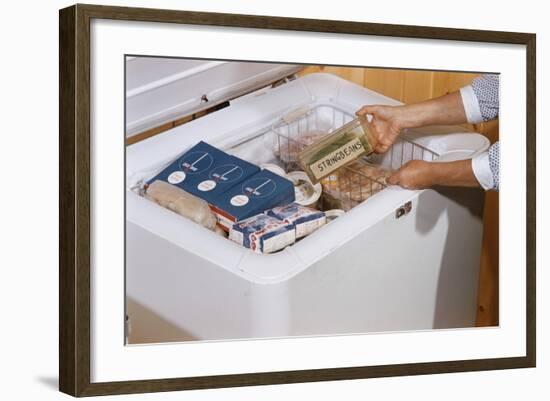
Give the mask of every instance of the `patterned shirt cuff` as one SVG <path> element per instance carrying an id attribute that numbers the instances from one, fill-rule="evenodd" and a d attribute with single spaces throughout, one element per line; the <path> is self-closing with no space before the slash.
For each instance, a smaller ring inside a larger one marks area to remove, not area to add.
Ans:
<path id="1" fill-rule="evenodd" d="M 489 156 L 488 152 L 486 151 L 472 158 L 472 169 L 475 176 L 477 180 L 481 186 L 484 190 L 490 190 L 494 188 L 494 184 L 493 175 L 490 167 Z"/>
<path id="2" fill-rule="evenodd" d="M 467 120 L 468 123 L 474 124 L 482 122 L 483 118 L 481 112 L 478 99 L 471 85 L 466 86 L 461 88 L 460 91 Z"/>

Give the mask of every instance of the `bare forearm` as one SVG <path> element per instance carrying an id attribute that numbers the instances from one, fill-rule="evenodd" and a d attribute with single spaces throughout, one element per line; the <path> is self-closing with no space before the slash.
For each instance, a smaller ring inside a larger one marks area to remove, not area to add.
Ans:
<path id="1" fill-rule="evenodd" d="M 412 128 L 432 125 L 457 124 L 465 123 L 467 120 L 460 92 L 457 91 L 437 98 L 418 103 L 401 106 L 399 112 L 400 128 Z"/>
<path id="2" fill-rule="evenodd" d="M 401 168 L 388 177 L 387 182 L 392 185 L 398 185 L 408 189 L 420 189 L 429 188 L 435 185 L 446 186 L 476 187 L 480 186 L 474 174 L 471 159 L 448 162 L 431 162 L 420 160 L 412 160 L 403 165 Z"/>
<path id="3" fill-rule="evenodd" d="M 433 185 L 470 187 L 479 187 L 480 185 L 475 176 L 472 167 L 472 162 L 469 158 L 465 160 L 462 160 L 450 162 L 436 162 L 432 163 Z"/>

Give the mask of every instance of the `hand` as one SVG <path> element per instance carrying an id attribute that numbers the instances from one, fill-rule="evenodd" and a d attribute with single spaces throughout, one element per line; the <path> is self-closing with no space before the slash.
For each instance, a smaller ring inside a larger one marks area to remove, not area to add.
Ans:
<path id="1" fill-rule="evenodd" d="M 411 160 L 403 165 L 400 169 L 393 173 L 387 180 L 388 183 L 394 185 L 398 185 L 406 189 L 424 189 L 432 186 L 438 184 L 438 165 L 442 163 L 434 163 L 418 160 Z"/>
<path id="2" fill-rule="evenodd" d="M 368 124 L 377 142 L 374 148 L 375 153 L 385 153 L 393 144 L 399 135 L 401 130 L 403 127 L 400 119 L 402 112 L 402 106 L 386 106 L 375 105 L 371 106 L 364 106 L 357 111 L 356 115 L 360 117 L 364 117 L 368 114 L 372 115 L 372 119 Z"/>

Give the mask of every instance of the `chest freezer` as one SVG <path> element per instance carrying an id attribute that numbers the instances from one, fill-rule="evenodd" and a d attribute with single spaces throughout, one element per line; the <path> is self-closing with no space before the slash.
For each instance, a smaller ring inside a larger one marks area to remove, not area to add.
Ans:
<path id="1" fill-rule="evenodd" d="M 250 93 L 232 100 L 229 106 L 126 148 L 126 285 L 128 304 L 140 306 L 127 309 L 130 327 L 154 332 L 145 342 L 236 339 L 314 335 L 329 335 L 386 331 L 470 327 L 475 323 L 482 226 L 483 192 L 471 189 L 442 189 L 408 190 L 396 186 L 376 185 L 366 197 L 344 199 L 345 214 L 291 246 L 272 254 L 256 254 L 140 196 L 140 186 L 180 154 L 201 140 L 258 165 L 269 162 L 291 170 L 293 146 L 312 133 L 334 129 L 354 119 L 354 111 L 364 104 L 400 104 L 394 100 L 330 74 L 316 73 L 293 80 L 277 87 Z M 486 149 L 489 143 L 483 136 L 451 127 L 406 131 L 387 153 L 373 157 L 368 161 L 386 169 L 396 169 L 411 159 L 442 161 L 469 158 Z M 153 330 L 159 320 L 169 328 L 170 335 L 161 329 Z"/>

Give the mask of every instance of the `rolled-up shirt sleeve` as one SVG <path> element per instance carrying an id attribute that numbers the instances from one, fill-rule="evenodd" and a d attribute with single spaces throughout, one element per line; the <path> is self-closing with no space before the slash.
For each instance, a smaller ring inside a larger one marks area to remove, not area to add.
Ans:
<path id="1" fill-rule="evenodd" d="M 500 161 L 499 142 L 496 142 L 486 151 L 472 158 L 472 170 L 477 180 L 483 189 L 488 190 L 499 190 L 499 165 Z"/>
<path id="2" fill-rule="evenodd" d="M 475 78 L 470 85 L 461 88 L 460 91 L 466 116 L 468 122 L 473 124 L 494 119 L 499 115 L 499 75 L 491 74 L 486 74 Z"/>
<path id="3" fill-rule="evenodd" d="M 493 74 L 486 74 L 475 78 L 470 85 L 461 88 L 460 91 L 466 116 L 468 122 L 474 124 L 494 119 L 498 117 L 499 113 L 499 93 L 500 89 L 499 80 L 499 75 Z M 472 160 L 472 169 L 475 176 L 481 187 L 487 190 L 499 190 L 499 142 L 495 142 L 487 151 L 475 156 Z"/>

